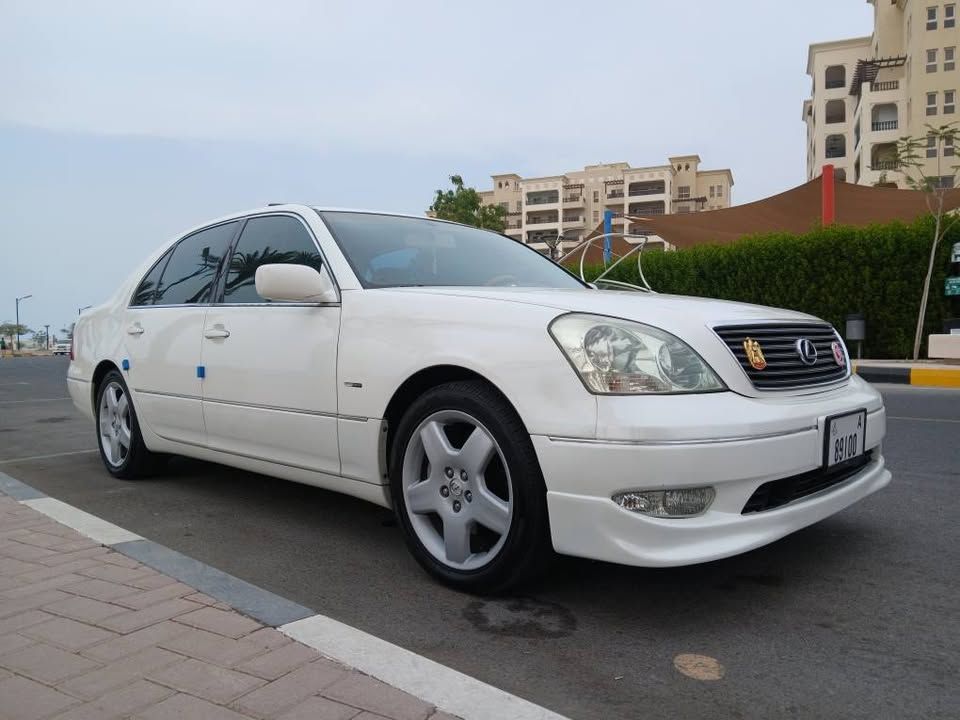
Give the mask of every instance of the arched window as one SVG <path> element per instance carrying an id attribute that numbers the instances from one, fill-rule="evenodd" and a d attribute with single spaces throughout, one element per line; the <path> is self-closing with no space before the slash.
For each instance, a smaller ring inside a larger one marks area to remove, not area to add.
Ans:
<path id="1" fill-rule="evenodd" d="M 834 134 L 826 137 L 825 146 L 825 157 L 829 159 L 832 158 L 841 158 L 846 156 L 846 137 L 842 134 Z"/>
<path id="2" fill-rule="evenodd" d="M 827 124 L 845 122 L 846 108 L 846 104 L 844 100 L 840 99 L 828 100 L 826 106 L 826 115 L 825 120 Z"/>
<path id="3" fill-rule="evenodd" d="M 826 89 L 842 88 L 845 87 L 845 67 L 841 65 L 826 67 L 825 76 L 825 85 Z"/>

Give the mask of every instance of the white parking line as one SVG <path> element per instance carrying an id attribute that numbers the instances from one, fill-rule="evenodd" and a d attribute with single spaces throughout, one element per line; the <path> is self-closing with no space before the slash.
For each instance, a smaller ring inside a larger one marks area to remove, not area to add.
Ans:
<path id="1" fill-rule="evenodd" d="M 86 450 L 72 451 L 51 454 L 31 456 L 9 459 L 0 460 L 0 465 L 37 460 L 49 459 L 82 454 L 96 453 L 99 450 L 93 449 Z"/>
<path id="2" fill-rule="evenodd" d="M 433 704 L 442 710 L 470 720 L 564 720 L 563 716 L 412 652 L 357 629 L 322 615 L 316 615 L 278 627 L 284 634 L 317 650 L 324 655 L 356 668 L 393 686 Z"/>
<path id="3" fill-rule="evenodd" d="M 104 545 L 108 545 L 142 539 L 140 536 L 70 505 L 49 497 L 38 498 L 20 501 L 24 504 L 94 540 Z"/>
<path id="4" fill-rule="evenodd" d="M 50 402 L 65 401 L 72 400 L 72 398 L 68 396 L 66 397 L 46 398 L 42 398 L 26 400 L 6 400 L 0 401 L 0 404 L 24 404 L 29 403 Z"/>

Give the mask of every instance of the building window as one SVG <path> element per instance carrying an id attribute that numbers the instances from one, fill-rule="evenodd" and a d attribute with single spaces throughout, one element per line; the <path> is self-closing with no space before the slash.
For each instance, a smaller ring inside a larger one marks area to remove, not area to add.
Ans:
<path id="1" fill-rule="evenodd" d="M 828 89 L 843 88 L 845 85 L 845 67 L 841 65 L 826 67 L 825 74 L 825 88 Z"/>
<path id="2" fill-rule="evenodd" d="M 946 90 L 944 93 L 944 99 L 943 114 L 955 114 L 955 105 L 956 91 L 952 90 Z"/>
<path id="3" fill-rule="evenodd" d="M 944 139 L 944 144 L 943 155 L 946 157 L 950 157 L 955 156 L 954 140 L 954 136 L 946 136 Z"/>
<path id="4" fill-rule="evenodd" d="M 595 203 L 599 202 L 599 190 L 594 190 L 593 193 L 593 202 Z"/>
<path id="5" fill-rule="evenodd" d="M 956 23 L 956 8 L 955 4 L 947 4 L 945 7 L 944 28 L 954 28 Z"/>
<path id="6" fill-rule="evenodd" d="M 521 212 L 522 210 L 522 200 L 517 200 L 516 203 L 516 212 Z"/>
<path id="7" fill-rule="evenodd" d="M 937 155 L 937 145 L 936 136 L 932 135 L 928 135 L 926 145 L 926 158 L 935 158 Z"/>
<path id="8" fill-rule="evenodd" d="M 505 201 L 499 203 L 499 206 L 503 209 L 505 213 L 509 211 L 509 203 Z"/>
<path id="9" fill-rule="evenodd" d="M 934 178 L 934 185 L 941 189 L 950 189 L 954 188 L 954 175 L 945 175 L 938 178 Z"/>
<path id="10" fill-rule="evenodd" d="M 678 186 L 678 199 L 689 199 L 690 195 L 690 186 Z"/>
<path id="11" fill-rule="evenodd" d="M 928 49 L 926 52 L 926 73 L 935 73 L 937 70 L 937 49 Z"/>
<path id="12" fill-rule="evenodd" d="M 714 199 L 715 195 L 715 186 L 711 185 L 709 188 L 709 197 Z"/>
<path id="13" fill-rule="evenodd" d="M 594 209 L 593 214 L 593 222 L 595 223 L 599 222 L 599 211 Z"/>
<path id="14" fill-rule="evenodd" d="M 933 116 L 937 114 L 937 92 L 928 92 L 926 95 L 927 100 L 926 109 L 926 116 Z"/>
<path id="15" fill-rule="evenodd" d="M 955 57 L 956 47 L 946 47 L 944 50 L 944 71 L 951 71 L 955 69 Z"/>
<path id="16" fill-rule="evenodd" d="M 937 6 L 927 7 L 927 15 L 926 30 L 936 30 L 938 25 L 937 18 Z"/>
<path id="17" fill-rule="evenodd" d="M 717 197 L 722 199 L 723 195 L 723 188 L 722 183 L 721 185 L 717 185 Z"/>

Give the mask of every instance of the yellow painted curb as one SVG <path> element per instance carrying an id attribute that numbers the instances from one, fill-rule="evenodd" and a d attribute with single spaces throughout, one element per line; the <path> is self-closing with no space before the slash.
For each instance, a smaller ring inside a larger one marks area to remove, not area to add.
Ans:
<path id="1" fill-rule="evenodd" d="M 916 385 L 953 388 L 960 388 L 960 368 L 956 369 L 944 369 L 912 368 L 910 375 L 910 385 Z"/>

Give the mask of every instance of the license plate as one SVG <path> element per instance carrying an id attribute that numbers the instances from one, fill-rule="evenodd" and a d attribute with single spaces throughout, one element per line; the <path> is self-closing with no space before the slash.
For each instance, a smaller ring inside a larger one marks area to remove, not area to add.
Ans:
<path id="1" fill-rule="evenodd" d="M 865 434 L 866 428 L 866 410 L 860 410 L 850 413 L 831 417 L 826 420 L 825 434 L 824 465 L 829 468 L 835 465 L 858 457 L 864 453 Z"/>

